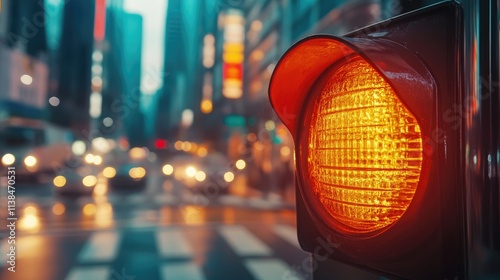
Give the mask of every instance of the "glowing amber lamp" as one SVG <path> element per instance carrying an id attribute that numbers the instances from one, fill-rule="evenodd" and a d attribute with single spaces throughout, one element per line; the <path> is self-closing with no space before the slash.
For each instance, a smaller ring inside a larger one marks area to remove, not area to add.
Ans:
<path id="1" fill-rule="evenodd" d="M 329 73 L 321 92 L 309 108 L 310 124 L 307 135 L 307 167 L 310 188 L 328 214 L 336 221 L 334 225 L 339 231 L 352 234 L 369 233 L 382 229 L 398 221 L 405 212 L 412 201 L 418 185 L 423 161 L 422 138 L 419 125 L 416 119 L 400 100 L 392 88 L 372 66 L 358 55 L 354 55 L 349 59 L 337 64 Z"/>

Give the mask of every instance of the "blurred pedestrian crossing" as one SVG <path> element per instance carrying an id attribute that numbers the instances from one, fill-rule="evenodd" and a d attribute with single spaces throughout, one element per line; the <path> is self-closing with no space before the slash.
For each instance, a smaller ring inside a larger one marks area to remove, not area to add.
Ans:
<path id="1" fill-rule="evenodd" d="M 127 231 L 113 230 L 93 232 L 86 239 L 76 254 L 75 261 L 63 280 L 80 280 L 169 279 L 203 280 L 218 279 L 258 280 L 271 279 L 305 279 L 303 275 L 294 272 L 295 267 L 302 265 L 302 260 L 309 256 L 300 250 L 295 234 L 296 229 L 289 225 L 275 225 L 262 231 L 258 226 L 230 225 L 206 227 L 175 226 L 143 231 Z M 149 259 L 153 261 L 142 268 L 139 264 Z M 149 251 L 149 247 L 155 247 L 154 256 Z M 150 255 L 148 257 L 140 258 L 145 253 Z"/>

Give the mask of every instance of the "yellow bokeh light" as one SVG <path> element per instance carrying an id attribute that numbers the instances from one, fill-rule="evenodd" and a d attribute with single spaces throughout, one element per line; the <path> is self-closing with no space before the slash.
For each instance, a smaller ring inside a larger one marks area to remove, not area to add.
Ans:
<path id="1" fill-rule="evenodd" d="M 234 179 L 234 173 L 233 173 L 229 171 L 230 172 L 226 172 L 224 175 L 224 180 L 229 183 L 230 181 L 231 183 Z"/>
<path id="2" fill-rule="evenodd" d="M 146 170 L 142 167 L 134 167 L 129 170 L 129 176 L 134 179 L 139 179 L 143 178 L 146 174 Z"/>
<path id="3" fill-rule="evenodd" d="M 25 165 L 28 167 L 32 167 L 36 165 L 37 164 L 37 160 L 36 157 L 29 155 L 31 156 L 27 156 L 24 160 Z"/>
<path id="4" fill-rule="evenodd" d="M 102 162 L 102 157 L 98 155 L 95 155 L 93 159 L 93 163 L 96 165 L 100 165 Z"/>
<path id="5" fill-rule="evenodd" d="M 56 215 L 61 215 L 65 213 L 65 207 L 64 205 L 60 203 L 55 203 L 57 204 L 54 204 L 52 208 L 52 212 Z"/>
<path id="6" fill-rule="evenodd" d="M 174 148 L 177 150 L 182 150 L 182 146 L 183 142 L 181 141 L 176 141 L 174 144 Z"/>
<path id="7" fill-rule="evenodd" d="M 199 149 L 197 151 L 197 155 L 201 157 L 206 157 L 208 153 L 208 152 L 207 148 L 203 147 L 199 147 Z"/>
<path id="8" fill-rule="evenodd" d="M 211 100 L 205 99 L 201 101 L 200 108 L 200 109 L 202 113 L 208 114 L 208 113 L 212 112 L 213 108 L 213 104 Z"/>
<path id="9" fill-rule="evenodd" d="M 288 157 L 290 155 L 291 151 L 291 150 L 288 146 L 284 146 L 280 148 L 280 154 L 284 157 Z"/>
<path id="10" fill-rule="evenodd" d="M 90 216 L 95 214 L 97 210 L 95 205 L 91 203 L 89 203 L 84 206 L 82 210 L 84 215 Z"/>
<path id="11" fill-rule="evenodd" d="M 206 175 L 205 172 L 201 171 L 197 171 L 199 172 L 196 172 L 195 177 L 196 180 L 200 182 L 202 182 L 206 179 Z"/>
<path id="12" fill-rule="evenodd" d="M 173 173 L 174 169 L 172 165 L 168 164 L 167 164 L 163 166 L 162 171 L 165 175 L 171 175 Z"/>
<path id="13" fill-rule="evenodd" d="M 143 160 L 147 157 L 148 153 L 148 150 L 145 148 L 137 147 L 133 147 L 135 148 L 130 149 L 129 153 L 129 157 L 133 160 Z"/>
<path id="14" fill-rule="evenodd" d="M 86 163 L 91 164 L 94 162 L 94 155 L 89 153 L 90 154 L 85 155 L 84 159 Z"/>
<path id="15" fill-rule="evenodd" d="M 19 228 L 22 230 L 35 231 L 39 229 L 40 227 L 40 221 L 38 216 L 34 214 L 27 214 L 23 216 L 22 216 L 19 221 Z"/>
<path id="16" fill-rule="evenodd" d="M 182 150 L 186 152 L 190 151 L 192 147 L 192 143 L 188 142 L 188 141 L 184 142 L 183 142 L 181 146 Z"/>
<path id="17" fill-rule="evenodd" d="M 398 98 L 390 86 L 372 66 L 358 56 L 335 68 L 312 109 L 310 128 L 308 133 L 307 164 L 310 186 L 324 208 L 340 225 L 339 229 L 349 233 L 369 233 L 393 224 L 404 214 L 412 200 L 418 185 L 422 163 L 422 139 L 418 122 Z"/>
<path id="18" fill-rule="evenodd" d="M 271 131 L 275 129 L 276 127 L 276 125 L 274 121 L 270 120 L 269 120 L 265 122 L 265 126 L 266 130 Z"/>
<path id="19" fill-rule="evenodd" d="M 97 179 L 96 177 L 92 175 L 87 175 L 89 176 L 84 177 L 82 180 L 83 185 L 87 187 L 91 187 L 95 185 L 97 183 Z"/>
<path id="20" fill-rule="evenodd" d="M 5 154 L 2 158 L 2 160 L 1 160 L 3 164 L 7 166 L 12 165 L 15 161 L 15 156 L 9 153 L 7 154 Z"/>
<path id="21" fill-rule="evenodd" d="M 103 169 L 103 176 L 109 179 L 115 177 L 116 173 L 116 169 L 112 167 L 107 167 Z"/>
<path id="22" fill-rule="evenodd" d="M 58 175 L 60 176 L 56 176 L 53 180 L 53 183 L 55 186 L 61 188 L 59 187 L 64 187 L 66 185 L 66 181 L 67 182 L 65 177 L 61 175 Z"/>
<path id="23" fill-rule="evenodd" d="M 192 167 L 194 166 L 190 166 L 186 168 L 185 172 L 188 177 L 194 177 L 197 171 L 196 168 Z"/>
<path id="24" fill-rule="evenodd" d="M 237 160 L 235 165 L 237 169 L 241 170 L 245 168 L 246 167 L 246 163 L 243 159 L 239 159 L 238 162 Z"/>

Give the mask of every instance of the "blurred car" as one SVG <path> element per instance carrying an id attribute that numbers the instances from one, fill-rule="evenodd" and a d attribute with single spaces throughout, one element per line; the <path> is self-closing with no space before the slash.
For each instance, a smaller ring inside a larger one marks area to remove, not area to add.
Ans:
<path id="1" fill-rule="evenodd" d="M 128 162 L 120 164 L 116 167 L 109 166 L 103 169 L 103 175 L 109 179 L 108 183 L 109 187 L 116 191 L 139 190 L 144 190 L 146 186 L 147 180 L 147 174 L 146 169 L 141 163 L 137 162 Z"/>
<path id="2" fill-rule="evenodd" d="M 87 165 L 83 165 L 75 169 L 69 168 L 64 169 L 61 173 L 54 177 L 52 181 L 53 185 L 53 193 L 60 195 L 73 195 L 77 196 L 82 195 L 91 195 L 93 192 L 97 183 L 97 175 L 99 171 L 96 167 Z"/>
<path id="3" fill-rule="evenodd" d="M 195 190 L 201 193 L 213 193 L 215 192 L 220 194 L 228 192 L 228 188 L 230 184 L 234 179 L 235 174 L 232 171 L 228 159 L 221 154 L 217 153 L 211 153 L 204 157 L 188 154 L 178 154 L 162 166 L 162 173 L 168 177 L 173 177 L 187 187 Z"/>
<path id="4" fill-rule="evenodd" d="M 44 182 L 56 173 L 71 155 L 71 149 L 68 142 L 71 137 L 71 132 L 39 121 L 29 121 L 19 120 L 3 123 L 0 127 L 0 144 L 1 170 L 5 170 L 10 167 L 15 167 L 16 173 L 16 179 L 40 182 Z M 7 174 L 3 171 L 2 174 Z"/>

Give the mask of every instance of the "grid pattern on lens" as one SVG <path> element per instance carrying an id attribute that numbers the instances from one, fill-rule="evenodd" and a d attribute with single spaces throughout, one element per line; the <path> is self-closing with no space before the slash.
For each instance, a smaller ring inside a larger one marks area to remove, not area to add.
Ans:
<path id="1" fill-rule="evenodd" d="M 391 87 L 376 70 L 360 57 L 356 56 L 333 70 L 312 110 L 311 121 L 308 137 L 308 159 L 309 179 L 313 191 L 329 214 L 353 233 L 368 233 L 385 227 L 397 221 L 407 209 L 412 200 L 418 185 L 422 163 L 422 140 L 419 126 L 415 118 L 400 101 Z"/>

